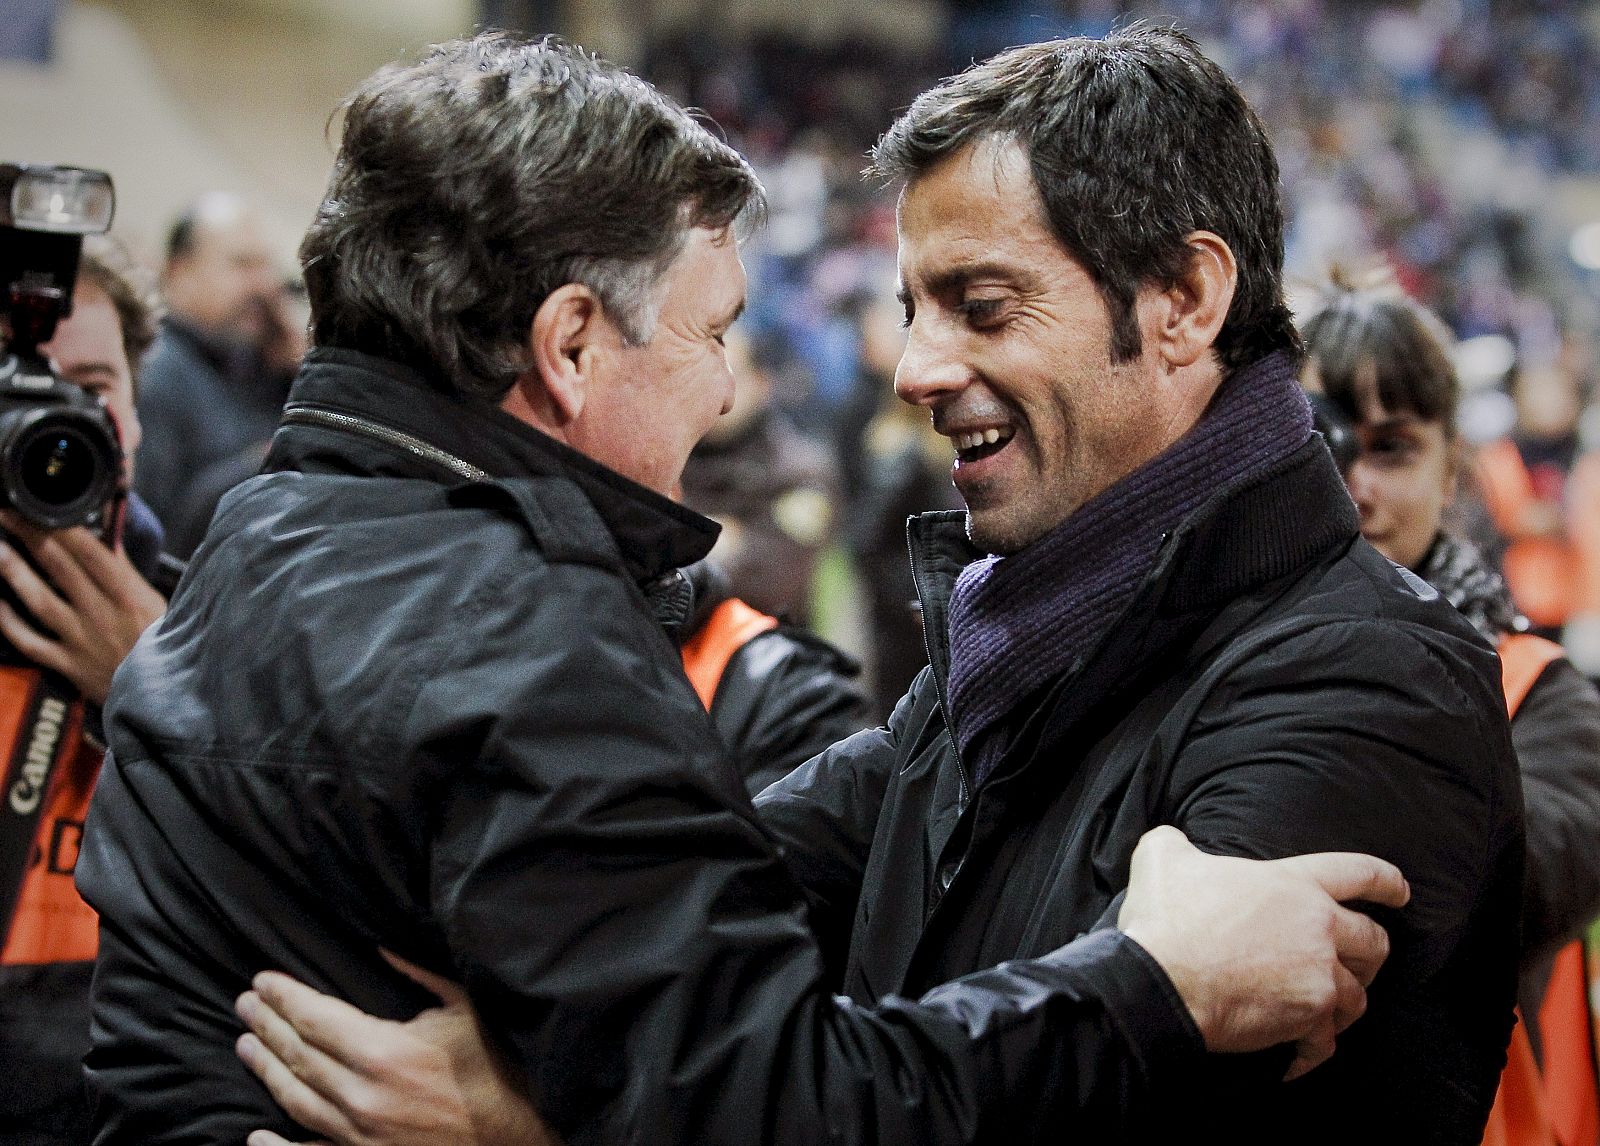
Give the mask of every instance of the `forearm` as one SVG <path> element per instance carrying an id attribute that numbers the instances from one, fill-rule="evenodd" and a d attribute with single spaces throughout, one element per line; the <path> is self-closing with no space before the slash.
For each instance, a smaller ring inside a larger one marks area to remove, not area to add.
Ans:
<path id="1" fill-rule="evenodd" d="M 766 984 L 752 992 L 743 1016 L 725 1025 L 713 1042 L 721 1053 L 672 1054 L 649 1030 L 635 1029 L 637 1050 L 624 1075 L 635 1082 L 598 1117 L 559 1126 L 572 1145 L 649 1139 L 660 1142 L 761 1141 L 774 1146 L 871 1143 L 887 1146 L 996 1141 L 1127 1140 L 1163 1084 L 1198 1064 L 1204 1045 L 1170 983 L 1152 959 L 1122 933 L 1106 930 L 1041 959 L 1006 964 L 942 986 L 916 1002 L 891 997 L 873 1009 L 812 990 L 788 999 L 788 1013 L 766 1010 L 777 994 Z"/>

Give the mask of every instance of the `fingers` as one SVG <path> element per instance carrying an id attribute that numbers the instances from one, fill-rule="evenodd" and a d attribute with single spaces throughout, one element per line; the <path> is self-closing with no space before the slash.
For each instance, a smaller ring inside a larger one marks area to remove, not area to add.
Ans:
<path id="1" fill-rule="evenodd" d="M 235 1045 L 236 1053 L 267 1088 L 275 1102 L 298 1123 L 319 1132 L 348 1142 L 350 1126 L 339 1110 L 310 1085 L 271 1047 L 255 1034 L 248 1033 L 240 1036 Z M 249 1136 L 249 1143 L 281 1144 L 287 1141 L 270 1131 L 256 1131 Z"/>
<path id="2" fill-rule="evenodd" d="M 66 675 L 71 667 L 70 658 L 62 647 L 33 628 L 6 602 L 0 600 L 0 633 L 16 650 L 33 663 Z"/>
<path id="3" fill-rule="evenodd" d="M 1130 884 L 1139 882 L 1142 877 L 1148 878 L 1154 870 L 1180 859 L 1187 853 L 1197 851 L 1181 830 L 1169 825 L 1163 825 L 1151 829 L 1142 835 L 1131 857 L 1130 864 Z"/>
<path id="4" fill-rule="evenodd" d="M 1369 987 L 1390 951 L 1389 938 L 1384 928 L 1368 917 L 1359 912 L 1340 907 L 1336 909 L 1333 918 L 1333 937 L 1341 969 L 1346 969 L 1362 988 Z"/>
<path id="5" fill-rule="evenodd" d="M 1312 1032 L 1295 1043 L 1296 1057 L 1283 1078 L 1287 1082 L 1299 1078 L 1333 1056 L 1336 1049 L 1336 1036 L 1345 1030 L 1366 1012 L 1366 994 L 1361 983 L 1347 970 L 1341 966 L 1335 969 L 1335 998 L 1332 1014 Z"/>
<path id="6" fill-rule="evenodd" d="M 248 1014 L 240 1017 L 282 1057 L 282 1053 L 266 1034 L 293 1036 L 293 1041 L 286 1044 L 292 1049 L 297 1042 L 317 1052 L 317 1063 L 331 1063 L 340 1066 L 342 1075 L 336 1079 L 331 1071 L 320 1076 L 329 1082 L 342 1081 L 349 1068 L 364 1070 L 370 1067 L 366 1051 L 390 1023 L 373 1017 L 342 1000 L 323 994 L 288 976 L 274 972 L 263 972 L 253 979 L 254 992 L 241 996 L 241 1002 L 254 994 L 261 1005 L 258 1013 L 267 1029 L 260 1029 Z"/>
<path id="7" fill-rule="evenodd" d="M 39 623 L 57 634 L 66 635 L 75 619 L 73 612 L 58 594 L 22 556 L 13 546 L 0 541 L 0 575 L 13 590 L 17 598 Z"/>
<path id="8" fill-rule="evenodd" d="M 1387 862 L 1372 856 L 1358 853 L 1330 852 L 1291 857 L 1277 862 L 1318 883 L 1332 897 L 1341 902 L 1355 900 L 1396 908 L 1404 907 L 1410 897 L 1409 887 L 1399 869 Z"/>
<path id="9" fill-rule="evenodd" d="M 1342 966 L 1335 969 L 1335 1003 L 1332 1021 L 1335 1032 L 1340 1033 L 1347 1029 L 1367 1011 L 1367 995 L 1363 984 Z"/>
<path id="10" fill-rule="evenodd" d="M 104 595 L 87 569 L 82 554 L 89 544 L 104 550 L 104 546 L 86 529 L 79 527 L 70 530 L 46 532 L 30 527 L 14 531 L 16 538 L 26 545 L 43 574 L 67 602 L 80 602 Z"/>
<path id="11" fill-rule="evenodd" d="M 262 1046 L 297 1079 L 325 1094 L 351 1073 L 340 1063 L 305 1038 L 295 1024 L 262 998 L 259 992 L 245 992 L 236 1002 L 235 1010 Z M 247 1045 L 241 1049 L 241 1057 L 252 1048 Z"/>
<path id="12" fill-rule="evenodd" d="M 436 996 L 447 1006 L 469 1006 L 468 997 L 463 987 L 449 979 L 415 965 L 386 949 L 380 949 L 381 956 L 397 970 Z"/>
<path id="13" fill-rule="evenodd" d="M 246 1139 L 247 1146 L 333 1146 L 333 1144 L 323 1140 L 296 1144 L 271 1131 L 259 1130 L 250 1134 Z"/>

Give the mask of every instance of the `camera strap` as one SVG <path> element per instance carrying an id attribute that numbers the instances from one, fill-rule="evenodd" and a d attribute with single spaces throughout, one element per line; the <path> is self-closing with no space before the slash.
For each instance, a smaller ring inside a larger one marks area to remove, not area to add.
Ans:
<path id="1" fill-rule="evenodd" d="M 51 790 L 76 741 L 75 690 L 60 676 L 31 668 L 3 666 L 0 673 L 15 677 L 0 692 L 0 738 L 10 729 L 11 743 L 0 799 L 0 949 L 10 930 L 32 859 L 39 824 L 49 804 Z M 6 695 L 26 697 L 25 702 L 4 712 Z"/>

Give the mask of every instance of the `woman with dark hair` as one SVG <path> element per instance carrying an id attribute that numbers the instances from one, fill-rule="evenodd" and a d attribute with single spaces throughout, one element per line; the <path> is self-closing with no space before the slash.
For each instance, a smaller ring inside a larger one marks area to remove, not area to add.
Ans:
<path id="1" fill-rule="evenodd" d="M 1514 1041 L 1512 1053 L 1543 1050 L 1543 1137 L 1504 1135 L 1497 1141 L 1593 1141 L 1599 1131 L 1581 946 L 1572 942 L 1600 911 L 1600 695 L 1567 659 L 1559 646 L 1526 633 L 1529 624 L 1515 610 L 1505 584 L 1470 543 L 1441 529 L 1442 518 L 1454 495 L 1461 451 L 1454 426 L 1460 387 L 1450 358 L 1451 336 L 1440 321 L 1385 277 L 1360 285 L 1336 274 L 1301 327 L 1307 352 L 1303 378 L 1331 441 L 1346 431 L 1354 441 L 1342 467 L 1367 540 L 1386 556 L 1430 583 L 1465 615 L 1501 653 L 1514 744 L 1522 771 L 1527 831 L 1520 998 L 1527 1039 Z M 1515 1064 L 1496 1103 L 1496 1119 L 1505 1115 Z M 1577 1038 L 1572 1057 L 1560 1045 L 1569 1034 Z M 1582 1134 L 1569 1140 L 1563 1127 Z"/>

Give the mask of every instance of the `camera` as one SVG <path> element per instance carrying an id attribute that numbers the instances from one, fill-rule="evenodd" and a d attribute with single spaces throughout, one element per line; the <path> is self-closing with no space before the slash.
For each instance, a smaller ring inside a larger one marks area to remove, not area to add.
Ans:
<path id="1" fill-rule="evenodd" d="M 116 427 L 101 401 L 56 375 L 38 348 L 51 340 L 59 323 L 70 315 L 83 236 L 107 231 L 114 209 L 114 190 L 105 172 L 59 166 L 0 164 L 0 310 L 9 332 L 0 362 L 0 499 L 33 523 L 51 530 L 83 524 L 105 535 L 122 474 L 122 455 Z"/>
<path id="2" fill-rule="evenodd" d="M 1345 476 L 1359 455 L 1360 447 L 1354 426 L 1341 408 L 1324 394 L 1313 392 L 1307 395 L 1312 411 L 1314 429 L 1322 435 L 1341 475 Z"/>

